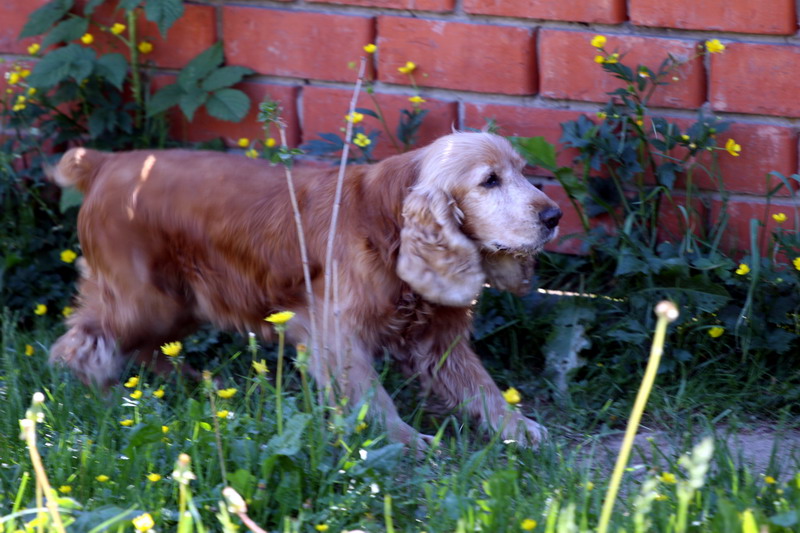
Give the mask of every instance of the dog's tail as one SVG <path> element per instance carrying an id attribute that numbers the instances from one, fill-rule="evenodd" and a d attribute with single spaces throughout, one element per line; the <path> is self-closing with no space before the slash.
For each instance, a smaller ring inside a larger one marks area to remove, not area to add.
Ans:
<path id="1" fill-rule="evenodd" d="M 80 147 L 71 149 L 63 156 L 56 167 L 47 168 L 46 172 L 50 179 L 62 187 L 68 187 L 73 186 L 83 193 L 87 193 L 90 189 L 99 168 L 107 154 L 93 150 Z"/>

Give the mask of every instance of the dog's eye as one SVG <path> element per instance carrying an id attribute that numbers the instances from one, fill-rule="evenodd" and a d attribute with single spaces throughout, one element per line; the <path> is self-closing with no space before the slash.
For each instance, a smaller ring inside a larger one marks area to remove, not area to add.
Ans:
<path id="1" fill-rule="evenodd" d="M 481 185 L 486 188 L 492 188 L 496 187 L 500 185 L 500 179 L 498 175 L 493 171 L 488 177 Z"/>

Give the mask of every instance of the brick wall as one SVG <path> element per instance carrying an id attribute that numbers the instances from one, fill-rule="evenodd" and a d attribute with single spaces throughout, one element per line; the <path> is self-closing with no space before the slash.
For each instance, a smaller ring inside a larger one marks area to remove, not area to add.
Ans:
<path id="1" fill-rule="evenodd" d="M 249 66 L 258 73 L 241 87 L 257 101 L 268 94 L 283 102 L 292 142 L 296 144 L 315 138 L 317 132 L 338 130 L 342 123 L 356 72 L 347 64 L 358 60 L 365 44 L 376 42 L 379 51 L 370 58 L 378 96 L 392 122 L 414 92 L 397 68 L 409 60 L 417 63 L 416 79 L 431 111 L 420 134 L 423 143 L 457 128 L 482 126 L 485 118 L 496 118 L 503 134 L 542 135 L 555 143 L 560 135 L 560 123 L 585 113 L 592 115 L 615 82 L 594 63 L 590 38 L 599 32 L 609 37 L 607 49 L 628 53 L 627 61 L 657 67 L 667 53 L 688 58 L 705 39 L 718 38 L 728 47 L 724 53 L 693 61 L 682 70 L 679 82 L 667 88 L 655 102 L 660 115 L 689 122 L 701 107 L 735 123 L 730 133 L 743 147 L 742 156 L 721 158 L 727 188 L 733 192 L 730 244 L 746 248 L 748 218 L 764 216 L 765 173 L 773 169 L 788 175 L 797 172 L 800 117 L 800 43 L 795 0 L 592 0 L 208 0 L 189 3 L 184 20 L 179 21 L 164 42 L 149 25 L 143 32 L 157 45 L 152 60 L 162 69 L 161 84 L 196 53 L 217 39 L 223 39 L 228 63 Z M 15 60 L 32 40 L 20 43 L 15 39 L 28 14 L 45 0 L 6 0 L 0 4 L 0 55 Z M 200 112 L 193 124 L 175 124 L 175 132 L 192 141 L 221 135 L 231 141 L 241 136 L 259 137 L 260 129 L 254 109 L 244 123 L 235 125 L 217 121 Z M 790 212 L 795 206 L 785 197 L 773 200 L 772 212 Z M 555 197 L 564 197 L 557 184 L 545 181 L 542 185 Z M 566 216 L 565 231 L 578 230 L 575 217 Z M 717 203 L 710 183 L 702 183 L 712 206 Z"/>

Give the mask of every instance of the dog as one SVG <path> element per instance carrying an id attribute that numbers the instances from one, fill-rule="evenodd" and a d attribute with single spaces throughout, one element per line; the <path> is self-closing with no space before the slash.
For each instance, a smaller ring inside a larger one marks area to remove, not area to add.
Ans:
<path id="1" fill-rule="evenodd" d="M 461 408 L 504 438 L 534 445 L 547 434 L 541 425 L 508 408 L 504 397 L 470 347 L 471 308 L 486 283 L 521 294 L 529 289 L 535 254 L 557 234 L 561 209 L 521 174 L 526 162 L 503 137 L 484 132 L 455 132 L 424 147 L 369 165 L 348 166 L 344 175 L 334 251 L 336 302 L 323 305 L 325 256 L 337 182 L 336 169 L 295 168 L 293 182 L 304 231 L 316 318 L 333 324 L 310 355 L 309 370 L 321 389 L 334 383 L 352 404 L 370 400 L 370 412 L 382 418 L 390 439 L 422 448 L 430 440 L 403 421 L 373 367 L 373 357 L 385 350 L 447 409 Z M 78 218 L 79 236 L 85 261 L 74 312 L 67 320 L 68 331 L 52 346 L 50 361 L 68 366 L 84 383 L 108 386 L 116 381 L 128 359 L 168 372 L 173 368 L 159 357 L 158 346 L 181 338 L 208 322 L 222 329 L 257 332 L 268 342 L 275 336 L 264 316 L 287 309 L 296 313 L 286 326 L 287 340 L 312 346 L 309 305 L 293 208 L 284 168 L 234 154 L 183 150 L 143 150 L 113 154 L 75 147 L 64 155 L 52 175 L 59 185 L 76 187 L 85 194 Z"/>

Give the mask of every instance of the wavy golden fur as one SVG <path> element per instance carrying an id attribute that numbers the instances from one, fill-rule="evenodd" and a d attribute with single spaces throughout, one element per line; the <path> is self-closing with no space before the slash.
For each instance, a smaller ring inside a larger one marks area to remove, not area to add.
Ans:
<path id="1" fill-rule="evenodd" d="M 524 161 L 502 137 L 486 133 L 453 133 L 428 146 L 375 164 L 347 167 L 335 248 L 338 287 L 337 316 L 344 345 L 341 351 L 321 349 L 311 355 L 310 370 L 322 387 L 336 377 L 338 387 L 354 404 L 372 391 L 372 412 L 383 418 L 392 439 L 422 445 L 426 440 L 402 420 L 373 368 L 372 357 L 385 349 L 449 408 L 460 407 L 506 437 L 536 443 L 545 433 L 539 424 L 507 409 L 501 393 L 469 346 L 472 304 L 486 282 L 508 290 L 523 292 L 532 273 L 532 256 L 555 235 L 561 212 L 555 204 L 521 175 Z M 76 309 L 67 321 L 69 329 L 52 347 L 51 360 L 68 366 L 85 382 L 105 386 L 117 380 L 125 361 L 132 358 L 167 373 L 172 367 L 159 359 L 158 346 L 185 337 L 201 323 L 210 322 L 220 328 L 257 332 L 268 341 L 273 334 L 262 318 L 281 309 L 297 313 L 286 330 L 290 341 L 309 343 L 309 314 L 297 235 L 284 170 L 261 161 L 223 153 L 178 150 L 105 153 L 77 147 L 64 155 L 53 177 L 62 186 L 74 185 L 86 194 L 79 216 L 79 233 L 85 260 Z M 336 181 L 335 170 L 295 169 L 295 186 L 305 231 L 317 316 L 322 315 L 324 257 Z M 320 344 L 333 348 L 335 340 L 330 336 Z"/>

